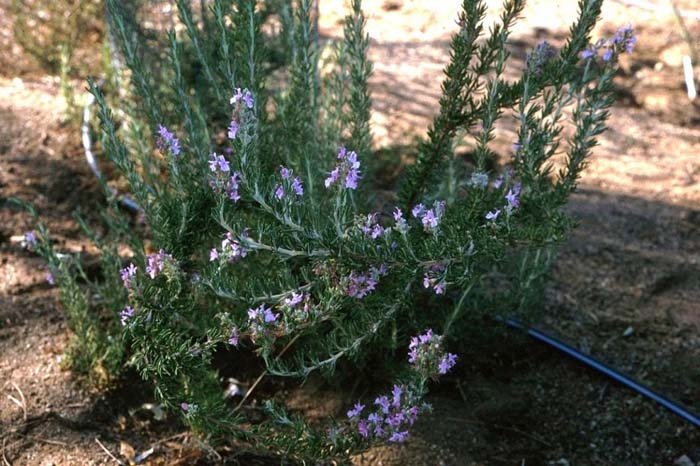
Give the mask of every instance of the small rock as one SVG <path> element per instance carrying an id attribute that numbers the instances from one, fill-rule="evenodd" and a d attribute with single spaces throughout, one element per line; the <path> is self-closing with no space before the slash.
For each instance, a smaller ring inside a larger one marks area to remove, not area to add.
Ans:
<path id="1" fill-rule="evenodd" d="M 688 45 L 684 43 L 679 43 L 674 45 L 667 48 L 661 52 L 660 58 L 663 63 L 671 67 L 682 67 L 682 57 L 689 54 Z"/>
<path id="2" fill-rule="evenodd" d="M 695 466 L 694 462 L 686 455 L 682 455 L 684 456 L 679 457 L 674 463 L 675 466 Z"/>

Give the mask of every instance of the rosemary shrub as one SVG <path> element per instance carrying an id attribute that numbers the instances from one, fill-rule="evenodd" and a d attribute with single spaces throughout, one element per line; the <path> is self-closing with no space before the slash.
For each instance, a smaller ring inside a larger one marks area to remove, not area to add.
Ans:
<path id="1" fill-rule="evenodd" d="M 505 80 L 509 34 L 524 5 L 524 0 L 507 0 L 500 21 L 486 33 L 483 27 L 486 8 L 482 0 L 464 0 L 452 43 L 437 114 L 398 190 L 395 204 L 378 202 L 371 175 L 376 167 L 371 148 L 368 43 L 360 0 L 353 0 L 344 27 L 344 40 L 334 45 L 334 72 L 321 76 L 312 0 L 279 0 L 276 13 L 263 15 L 255 0 L 213 1 L 200 26 L 185 0 L 176 1 L 186 37 L 170 32 L 166 72 L 155 74 L 142 58 L 117 0 L 108 2 L 130 74 L 133 100 L 118 103 L 127 115 L 117 123 L 99 87 L 89 82 L 97 101 L 104 154 L 122 175 L 141 211 L 136 219 L 121 209 L 115 190 L 102 180 L 109 203 L 102 216 L 108 228 L 100 236 L 82 221 L 85 232 L 101 251 L 102 278 L 87 277 L 77 260 L 54 251 L 44 226 L 28 234 L 27 244 L 47 259 L 75 334 L 71 355 L 79 369 L 114 376 L 128 363 L 154 385 L 157 397 L 195 431 L 216 440 L 243 439 L 260 450 L 302 460 L 342 457 L 376 442 L 405 440 L 416 417 L 427 407 L 423 399 L 430 384 L 460 361 L 446 346 L 457 345 L 472 313 L 525 316 L 547 264 L 548 252 L 565 235 L 572 223 L 561 211 L 604 125 L 613 101 L 613 78 L 620 54 L 631 51 L 636 41 L 630 28 L 621 28 L 612 40 L 590 43 L 603 0 L 580 0 L 580 13 L 560 51 L 544 42 L 532 50 L 519 80 Z M 249 418 L 245 399 L 237 405 L 226 399 L 212 356 L 222 353 L 234 359 L 253 353 L 264 365 L 267 376 L 302 381 L 317 371 L 332 378 L 336 366 L 353 367 L 381 353 L 394 388 L 377 389 L 375 402 L 350 406 L 346 416 L 321 425 L 306 422 L 302 413 L 289 413 L 277 397 L 267 400 L 265 419 Z M 494 173 L 496 155 L 490 147 L 497 119 L 515 116 L 520 127 L 508 168 Z M 458 162 L 454 148 L 459 137 L 473 140 L 473 166 Z M 272 44 L 282 48 L 282 66 L 271 65 Z M 565 163 L 556 171 L 553 156 L 564 153 Z M 563 141 L 562 131 L 569 126 L 571 136 Z M 278 28 L 266 28 L 271 17 Z"/>

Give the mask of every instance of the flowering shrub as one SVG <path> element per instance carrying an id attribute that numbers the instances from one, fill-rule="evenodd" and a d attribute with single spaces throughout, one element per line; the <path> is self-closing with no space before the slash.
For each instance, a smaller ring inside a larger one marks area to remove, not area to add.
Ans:
<path id="1" fill-rule="evenodd" d="M 623 27 L 613 39 L 590 46 L 589 36 L 600 10 L 600 0 L 584 0 L 568 41 L 559 51 L 545 42 L 532 50 L 521 78 L 513 83 L 504 79 L 508 35 L 525 2 L 507 0 L 501 20 L 481 42 L 485 5 L 479 0 L 465 0 L 453 41 L 439 111 L 390 207 L 377 208 L 368 195 L 375 167 L 370 149 L 367 39 L 359 0 L 354 0 L 345 24 L 345 39 L 335 46 L 336 68 L 321 78 L 309 0 L 282 9 L 279 19 L 288 45 L 286 75 L 273 77 L 263 54 L 266 41 L 254 0 L 240 0 L 234 8 L 215 0 L 210 13 L 218 34 L 209 43 L 193 23 L 186 1 L 176 2 L 207 87 L 188 87 L 182 75 L 181 43 L 170 33 L 173 102 L 162 102 L 114 1 L 109 3 L 122 41 L 135 97 L 129 124 L 118 127 L 99 88 L 89 85 L 98 102 L 105 154 L 122 174 L 140 208 L 145 228 L 125 214 L 108 188 L 107 237 L 99 237 L 84 226 L 103 253 L 104 281 L 89 282 L 88 292 L 100 308 L 109 310 L 104 323 L 89 321 L 154 385 L 157 396 L 195 430 L 216 439 L 243 438 L 261 449 L 300 459 L 340 457 L 379 441 L 402 442 L 427 405 L 424 400 L 429 384 L 459 365 L 458 355 L 446 351 L 476 312 L 521 314 L 527 311 L 547 262 L 546 251 L 565 234 L 570 224 L 561 211 L 598 136 L 604 130 L 618 56 L 635 45 L 631 29 Z M 234 359 L 241 352 L 253 352 L 264 364 L 268 376 L 303 380 L 316 370 L 330 376 L 337 364 L 351 365 L 383 351 L 399 379 L 388 393 L 350 407 L 346 418 L 314 426 L 269 399 L 265 421 L 247 416 L 245 398 L 238 406 L 228 405 L 211 359 L 216 351 Z M 521 123 L 508 169 L 499 174 L 488 170 L 496 156 L 490 147 L 496 121 L 508 111 Z M 80 291 L 74 279 L 81 269 L 55 253 L 42 227 L 33 242 L 48 260 L 60 288 Z M 474 142 L 474 166 L 459 163 L 453 149 L 459 130 Z M 68 295 L 63 304 L 70 310 L 80 298 L 86 315 L 88 298 Z M 560 134 L 568 124 L 575 131 L 562 150 Z M 553 156 L 565 153 L 565 165 L 554 175 Z M 157 152 L 138 138 L 148 127 Z M 284 80 L 282 90 L 265 86 L 271 80 Z M 205 46 L 220 58 L 215 64 L 203 50 Z M 129 258 L 117 254 L 118 246 L 128 246 Z"/>

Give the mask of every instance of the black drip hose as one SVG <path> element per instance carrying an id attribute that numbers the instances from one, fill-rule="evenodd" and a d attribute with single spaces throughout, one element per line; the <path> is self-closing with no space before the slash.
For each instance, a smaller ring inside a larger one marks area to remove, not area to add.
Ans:
<path id="1" fill-rule="evenodd" d="M 530 336 L 537 340 L 549 345 L 599 371 L 628 387 L 653 400 L 697 427 L 700 427 L 700 417 L 692 414 L 685 409 L 630 377 L 603 363 L 591 356 L 583 353 L 555 338 L 535 328 L 527 327 L 517 320 L 512 318 L 505 320 L 506 326 L 526 332 Z"/>

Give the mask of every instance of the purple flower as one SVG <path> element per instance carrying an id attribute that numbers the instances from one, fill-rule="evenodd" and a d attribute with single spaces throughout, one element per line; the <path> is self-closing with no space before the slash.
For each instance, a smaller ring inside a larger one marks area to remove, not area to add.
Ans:
<path id="1" fill-rule="evenodd" d="M 292 183 L 292 188 L 297 196 L 302 196 L 304 193 L 303 185 L 301 181 L 298 177 L 295 177 Z"/>
<path id="2" fill-rule="evenodd" d="M 512 189 L 510 189 L 505 197 L 507 204 L 506 208 L 509 213 L 511 210 L 519 207 L 519 191 Z"/>
<path id="3" fill-rule="evenodd" d="M 374 240 L 375 240 L 385 234 L 387 234 L 391 231 L 385 229 L 380 225 L 377 222 L 379 215 L 378 213 L 374 213 L 366 215 L 364 222 L 360 226 L 361 231 L 367 236 Z"/>
<path id="4" fill-rule="evenodd" d="M 54 285 L 55 283 L 54 277 L 50 271 L 46 271 L 45 276 L 45 278 L 48 284 L 50 285 Z"/>
<path id="5" fill-rule="evenodd" d="M 24 236 L 24 240 L 27 244 L 29 246 L 35 246 L 37 242 L 36 232 L 34 230 L 27 232 Z"/>
<path id="6" fill-rule="evenodd" d="M 169 150 L 173 156 L 179 155 L 181 151 L 179 143 L 179 140 L 175 137 L 173 133 L 169 132 L 165 126 L 159 124 L 159 136 L 157 140 L 157 144 L 160 150 L 164 152 Z"/>
<path id="7" fill-rule="evenodd" d="M 136 275 L 137 267 L 131 262 L 127 268 L 121 269 L 120 273 L 123 284 L 125 288 L 129 289 L 132 284 L 132 278 Z"/>
<path id="8" fill-rule="evenodd" d="M 546 41 L 543 41 L 538 44 L 532 52 L 528 54 L 526 61 L 528 69 L 536 73 L 541 72 L 542 67 L 550 60 L 557 56 L 557 51 L 553 46 Z"/>
<path id="9" fill-rule="evenodd" d="M 325 179 L 324 183 L 326 188 L 328 188 L 336 182 L 339 176 L 340 172 L 340 168 L 336 167 L 330 172 L 328 177 Z"/>
<path id="10" fill-rule="evenodd" d="M 122 326 L 126 326 L 128 319 L 129 319 L 133 316 L 134 312 L 134 309 L 130 306 L 125 307 L 120 313 L 120 321 Z"/>
<path id="11" fill-rule="evenodd" d="M 283 166 L 281 166 L 280 169 L 280 174 L 283 180 L 286 180 L 290 178 L 291 176 L 291 170 Z"/>
<path id="12" fill-rule="evenodd" d="M 219 156 L 218 158 L 218 162 L 219 170 L 222 172 L 228 173 L 230 170 L 230 166 L 228 162 L 223 156 Z"/>
<path id="13" fill-rule="evenodd" d="M 210 255 L 209 258 L 210 262 L 216 261 L 219 257 L 219 254 L 217 249 L 216 248 L 212 248 L 210 251 Z"/>
<path id="14" fill-rule="evenodd" d="M 415 219 L 416 218 L 420 217 L 424 213 L 426 209 L 424 205 L 422 203 L 417 205 L 412 209 L 412 215 Z"/>
<path id="15" fill-rule="evenodd" d="M 587 49 L 581 52 L 580 56 L 582 60 L 587 60 L 597 55 L 597 49 L 592 46 Z"/>
<path id="16" fill-rule="evenodd" d="M 261 304 L 258 308 L 248 310 L 248 316 L 253 339 L 266 334 L 273 325 L 276 324 L 279 314 L 273 313 L 271 309 L 265 306 L 265 304 Z"/>
<path id="17" fill-rule="evenodd" d="M 409 346 L 409 363 L 421 374 L 426 377 L 434 378 L 440 375 L 444 375 L 456 364 L 457 356 L 451 353 L 445 353 L 442 344 L 442 336 L 434 335 L 432 330 L 428 330 L 424 335 L 420 335 L 411 339 Z"/>
<path id="18" fill-rule="evenodd" d="M 438 220 L 433 210 L 428 210 L 422 218 L 421 220 L 426 230 L 431 230 L 437 228 Z"/>
<path id="19" fill-rule="evenodd" d="M 417 406 L 414 406 L 409 409 L 408 420 L 409 425 L 413 425 L 417 419 L 418 414 L 418 410 L 419 411 Z"/>
<path id="20" fill-rule="evenodd" d="M 357 190 L 358 182 L 361 178 L 361 173 L 359 169 L 360 163 L 357 158 L 358 156 L 354 151 L 348 152 L 346 148 L 341 146 L 338 153 L 337 157 L 340 161 L 325 180 L 324 185 L 328 188 L 339 180 L 341 176 L 344 178 L 344 188 Z"/>
<path id="21" fill-rule="evenodd" d="M 499 189 L 503 183 L 504 179 L 503 175 L 499 175 L 495 180 L 494 183 L 494 187 L 495 189 Z"/>
<path id="22" fill-rule="evenodd" d="M 395 226 L 398 231 L 403 234 L 408 230 L 408 225 L 406 221 L 403 216 L 403 213 L 399 207 L 396 207 L 393 213 L 393 217 L 395 222 Z"/>
<path id="23" fill-rule="evenodd" d="M 401 432 L 394 432 L 387 441 L 397 443 L 403 442 L 406 440 L 409 434 L 406 430 Z"/>
<path id="24" fill-rule="evenodd" d="M 433 287 L 435 294 L 440 295 L 445 293 L 446 288 L 446 284 L 444 280 L 439 282 Z"/>
<path id="25" fill-rule="evenodd" d="M 437 232 L 437 229 L 445 209 L 446 201 L 435 201 L 432 209 L 427 209 L 422 203 L 417 205 L 412 209 L 411 213 L 414 218 L 420 218 L 422 224 L 425 232 Z"/>
<path id="26" fill-rule="evenodd" d="M 151 254 L 147 256 L 147 264 L 146 271 L 151 279 L 155 279 L 157 275 L 164 270 L 165 265 L 167 260 L 172 260 L 172 256 L 170 254 L 166 254 L 161 248 L 157 254 Z"/>
<path id="27" fill-rule="evenodd" d="M 276 321 L 278 317 L 278 314 L 273 313 L 270 308 L 266 308 L 263 312 L 264 322 L 267 323 L 271 323 Z"/>
<path id="28" fill-rule="evenodd" d="M 401 386 L 399 385 L 394 385 L 394 386 L 392 390 L 393 399 L 392 404 L 394 408 L 396 408 L 400 407 L 401 400 L 401 396 L 403 391 Z"/>
<path id="29" fill-rule="evenodd" d="M 337 157 L 337 159 L 341 160 L 345 159 L 347 154 L 347 150 L 346 147 L 342 146 L 340 146 L 338 150 Z"/>
<path id="30" fill-rule="evenodd" d="M 347 412 L 347 417 L 350 418 L 358 417 L 365 407 L 365 406 L 358 402 L 357 402 L 352 409 Z"/>
<path id="31" fill-rule="evenodd" d="M 368 422 L 369 422 L 376 425 L 376 424 L 380 424 L 383 422 L 383 418 L 378 414 L 377 413 L 373 413 L 368 416 Z"/>
<path id="32" fill-rule="evenodd" d="M 291 298 L 287 298 L 284 300 L 284 304 L 289 307 L 294 307 L 298 304 L 302 302 L 304 295 L 303 293 L 299 293 L 293 292 Z"/>
<path id="33" fill-rule="evenodd" d="M 456 354 L 449 353 L 443 357 L 440 361 L 439 366 L 439 374 L 443 375 L 447 373 L 456 364 L 457 358 Z"/>
<path id="34" fill-rule="evenodd" d="M 377 398 L 376 398 L 374 402 L 375 405 L 379 406 L 384 414 L 388 414 L 389 412 L 390 404 L 388 398 L 385 396 L 381 396 Z"/>
<path id="35" fill-rule="evenodd" d="M 433 288 L 433 291 L 437 294 L 444 294 L 446 287 L 445 277 L 446 266 L 438 263 L 439 264 L 433 264 L 424 275 L 423 280 L 423 284 L 424 288 Z"/>
<path id="36" fill-rule="evenodd" d="M 275 197 L 279 200 L 281 200 L 284 196 L 285 194 L 283 186 L 280 184 L 278 184 L 275 190 Z"/>
<path id="37" fill-rule="evenodd" d="M 254 105 L 254 99 L 251 93 L 248 89 L 244 89 L 243 91 L 239 88 L 237 88 L 233 96 L 230 100 L 230 104 L 235 104 L 242 100 L 247 108 L 252 109 Z"/>
<path id="38" fill-rule="evenodd" d="M 622 44 L 624 48 L 627 53 L 632 53 L 637 42 L 637 38 L 634 33 L 632 26 L 629 24 L 626 26 L 620 27 L 613 38 L 611 42 L 613 44 Z"/>
<path id="39" fill-rule="evenodd" d="M 239 172 L 234 172 L 226 184 L 225 189 L 226 194 L 229 199 L 237 202 L 240 198 L 239 190 L 240 180 L 241 177 Z"/>
<path id="40" fill-rule="evenodd" d="M 182 402 L 180 406 L 183 411 L 188 412 L 190 408 L 190 405 L 188 403 L 184 402 Z"/>
<path id="41" fill-rule="evenodd" d="M 239 332 L 238 328 L 234 326 L 231 331 L 230 337 L 228 341 L 228 343 L 232 346 L 237 347 L 239 343 Z"/>
<path id="42" fill-rule="evenodd" d="M 366 273 L 359 275 L 353 271 L 347 278 L 347 285 L 346 292 L 349 297 L 360 299 L 365 297 L 375 290 L 378 283 L 379 276 L 384 274 L 380 270 L 373 267 Z"/>
<path id="43" fill-rule="evenodd" d="M 606 62 L 610 61 L 613 55 L 614 51 L 612 48 L 607 48 L 603 54 L 602 59 Z"/>
<path id="44" fill-rule="evenodd" d="M 221 250 L 217 252 L 217 257 L 220 257 L 229 262 L 235 262 L 245 257 L 248 251 L 237 241 L 233 237 L 232 233 L 227 231 L 221 243 Z"/>
<path id="45" fill-rule="evenodd" d="M 401 424 L 405 421 L 405 417 L 403 413 L 404 412 L 399 411 L 387 417 L 386 422 L 390 426 L 395 428 L 401 426 Z"/>
<path id="46" fill-rule="evenodd" d="M 430 288 L 432 283 L 431 284 L 431 279 L 427 272 L 424 275 L 423 284 L 424 288 Z"/>
<path id="47" fill-rule="evenodd" d="M 494 210 L 496 211 L 488 212 L 485 217 L 487 220 L 491 220 L 495 221 L 498 217 L 502 211 L 499 209 Z"/>
<path id="48" fill-rule="evenodd" d="M 355 190 L 356 189 L 357 189 L 359 179 L 360 179 L 359 171 L 355 169 L 351 169 L 346 176 L 345 185 L 346 188 Z"/>
<path id="49" fill-rule="evenodd" d="M 221 155 L 217 155 L 215 152 L 210 155 L 209 166 L 211 172 L 215 172 L 220 171 L 226 173 L 230 171 L 230 166 L 227 160 Z"/>
<path id="50" fill-rule="evenodd" d="M 237 121 L 233 120 L 232 120 L 228 129 L 228 138 L 231 140 L 235 140 L 239 129 L 239 125 Z"/>
<path id="51" fill-rule="evenodd" d="M 369 435 L 369 431 L 368 426 L 365 420 L 360 420 L 357 427 L 359 433 L 363 438 L 367 438 Z"/>

